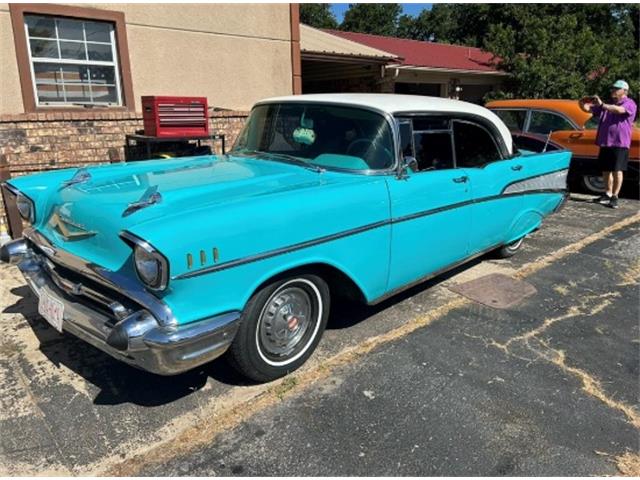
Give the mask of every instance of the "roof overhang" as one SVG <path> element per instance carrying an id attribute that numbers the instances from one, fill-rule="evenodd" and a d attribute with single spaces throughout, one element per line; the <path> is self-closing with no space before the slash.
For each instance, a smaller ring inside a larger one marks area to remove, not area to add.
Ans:
<path id="1" fill-rule="evenodd" d="M 397 62 L 401 60 L 399 56 L 358 43 L 317 29 L 304 24 L 300 24 L 300 40 L 301 54 L 302 58 L 307 60 L 332 61 L 351 63 L 376 63 L 385 64 L 391 62 Z"/>
<path id="2" fill-rule="evenodd" d="M 456 69 L 433 67 L 395 64 L 391 64 L 386 66 L 387 69 L 395 69 L 408 71 L 421 72 L 443 73 L 452 74 L 476 75 L 487 76 L 498 76 L 500 77 L 509 76 L 508 72 L 496 71 L 475 70 L 463 69 Z"/>

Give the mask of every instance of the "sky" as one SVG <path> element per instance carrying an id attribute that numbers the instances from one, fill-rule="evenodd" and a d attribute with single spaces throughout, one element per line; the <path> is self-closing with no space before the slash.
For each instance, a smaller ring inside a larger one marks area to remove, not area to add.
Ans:
<path id="1" fill-rule="evenodd" d="M 403 13 L 414 16 L 419 14 L 423 9 L 431 9 L 432 4 L 428 3 L 400 3 L 403 9 Z M 348 9 L 349 5 L 348 3 L 332 3 L 331 6 L 333 12 L 336 16 L 338 22 L 342 22 L 345 11 Z"/>

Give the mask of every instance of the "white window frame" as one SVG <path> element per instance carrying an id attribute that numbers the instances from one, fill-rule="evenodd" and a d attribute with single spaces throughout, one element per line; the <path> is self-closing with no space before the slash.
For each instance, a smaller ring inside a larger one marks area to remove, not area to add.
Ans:
<path id="1" fill-rule="evenodd" d="M 83 40 L 60 39 L 58 31 L 58 20 L 66 17 L 53 15 L 39 14 L 24 14 L 24 25 L 30 69 L 36 107 L 75 107 L 88 105 L 92 106 L 123 107 L 120 71 L 118 61 L 118 50 L 117 50 L 115 25 L 108 21 L 88 19 L 74 19 L 82 22 Z M 34 66 L 35 62 L 42 63 L 77 65 L 87 66 L 89 70 L 89 83 L 85 84 L 79 83 L 88 87 L 91 101 L 87 102 L 67 102 L 67 98 L 64 79 L 62 83 L 54 83 L 62 87 L 64 101 L 41 102 L 39 98 Z M 60 41 L 85 44 L 85 55 L 88 59 L 87 44 L 110 45 L 113 61 L 80 60 L 45 57 L 33 57 L 31 49 L 31 39 L 38 40 L 56 41 L 59 56 L 60 54 Z M 92 85 L 90 75 L 90 66 L 105 66 L 114 68 L 115 85 L 110 84 L 106 86 L 116 86 L 117 103 L 93 101 Z M 29 16 L 34 17 L 48 17 L 54 20 L 56 38 L 38 37 L 30 36 L 27 21 Z M 110 24 L 110 42 L 96 41 L 87 41 L 85 22 Z"/>

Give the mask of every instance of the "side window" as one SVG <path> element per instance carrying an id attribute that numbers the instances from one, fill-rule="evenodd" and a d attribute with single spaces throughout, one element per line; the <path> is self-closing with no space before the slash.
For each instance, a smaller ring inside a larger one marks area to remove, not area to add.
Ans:
<path id="1" fill-rule="evenodd" d="M 399 129 L 402 155 L 406 157 L 408 156 L 413 157 L 415 156 L 413 149 L 412 138 L 412 129 L 410 120 L 399 120 Z"/>
<path id="2" fill-rule="evenodd" d="M 458 167 L 479 167 L 491 162 L 501 159 L 499 151 L 490 133 L 485 129 L 476 124 L 460 121 L 453 121 L 453 127 L 456 159 L 456 163 Z"/>
<path id="3" fill-rule="evenodd" d="M 526 110 L 513 110 L 499 109 L 493 111 L 505 124 L 509 130 L 514 131 L 521 131 L 524 129 L 524 125 L 526 117 Z"/>
<path id="4" fill-rule="evenodd" d="M 419 171 L 437 170 L 454 168 L 454 159 L 451 132 L 451 119 L 440 117 L 415 117 L 413 120 L 413 143 L 415 150 L 415 157 L 418 163 Z"/>
<path id="5" fill-rule="evenodd" d="M 546 135 L 553 131 L 564 130 L 574 130 L 575 128 L 566 119 L 559 115 L 550 112 L 532 111 L 528 132 Z"/>
<path id="6" fill-rule="evenodd" d="M 453 155 L 453 151 L 451 141 L 451 134 L 448 132 L 414 132 L 414 142 L 416 153 L 416 157 L 419 167 L 419 171 L 449 169 L 454 168 Z"/>

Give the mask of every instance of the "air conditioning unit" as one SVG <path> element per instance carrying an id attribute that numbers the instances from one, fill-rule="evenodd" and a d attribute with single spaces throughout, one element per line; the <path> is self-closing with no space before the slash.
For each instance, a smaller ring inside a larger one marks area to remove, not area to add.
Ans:
<path id="1" fill-rule="evenodd" d="M 155 137 L 170 137 L 209 136 L 208 107 L 207 98 L 201 97 L 143 96 L 142 101 L 144 129 L 145 135 Z"/>

